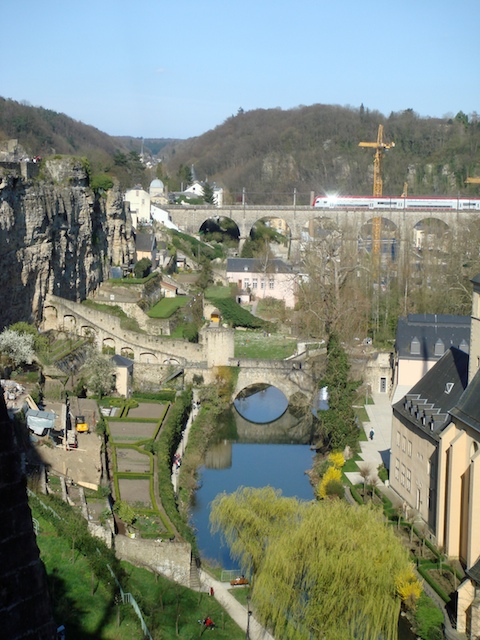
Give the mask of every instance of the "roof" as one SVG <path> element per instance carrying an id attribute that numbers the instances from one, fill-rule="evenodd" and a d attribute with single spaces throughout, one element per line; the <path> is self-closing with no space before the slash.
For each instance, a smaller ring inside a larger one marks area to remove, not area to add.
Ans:
<path id="1" fill-rule="evenodd" d="M 399 318 L 396 335 L 396 350 L 399 358 L 426 360 L 437 360 L 442 356 L 435 353 L 435 345 L 440 339 L 443 343 L 445 351 L 452 346 L 459 348 L 467 352 L 470 341 L 470 330 L 471 320 L 470 316 L 443 315 L 431 314 L 410 314 L 406 317 Z M 419 349 L 417 353 L 412 353 L 411 347 L 412 341 L 416 338 L 419 343 Z"/>
<path id="2" fill-rule="evenodd" d="M 466 573 L 472 580 L 478 584 L 480 584 L 480 558 L 473 566 L 466 570 Z"/>
<path id="3" fill-rule="evenodd" d="M 118 367 L 125 368 L 130 368 L 134 364 L 133 360 L 117 354 L 115 354 L 111 359 L 114 364 Z"/>
<path id="4" fill-rule="evenodd" d="M 137 251 L 144 252 L 151 252 L 154 245 L 155 237 L 153 234 L 149 234 L 137 232 L 135 240 L 135 246 Z"/>
<path id="5" fill-rule="evenodd" d="M 282 260 L 277 258 L 274 258 L 268 261 L 265 269 L 265 261 L 257 258 L 227 258 L 227 272 L 267 273 L 292 273 L 292 268 Z"/>
<path id="6" fill-rule="evenodd" d="M 401 416 L 430 436 L 436 438 L 451 419 L 449 412 L 456 406 L 468 384 L 468 354 L 452 346 L 441 358 L 401 400 L 393 405 L 394 415 Z"/>
<path id="7" fill-rule="evenodd" d="M 480 369 L 475 375 L 456 405 L 450 412 L 453 417 L 458 419 L 480 433 Z"/>

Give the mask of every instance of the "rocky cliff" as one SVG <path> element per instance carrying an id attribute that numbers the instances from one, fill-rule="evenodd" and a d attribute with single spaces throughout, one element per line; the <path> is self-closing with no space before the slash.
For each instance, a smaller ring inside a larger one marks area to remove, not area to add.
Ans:
<path id="1" fill-rule="evenodd" d="M 0 309 L 0 329 L 18 320 L 38 321 L 41 317 L 43 301 L 48 292 L 75 301 L 82 300 L 106 278 L 111 265 L 129 264 L 133 256 L 134 248 L 130 215 L 125 209 L 122 194 L 116 186 L 106 194 L 96 194 L 89 188 L 87 171 L 79 159 L 61 158 L 43 162 L 36 179 L 24 179 L 20 168 L 0 164 L 0 260 L 4 302 Z"/>

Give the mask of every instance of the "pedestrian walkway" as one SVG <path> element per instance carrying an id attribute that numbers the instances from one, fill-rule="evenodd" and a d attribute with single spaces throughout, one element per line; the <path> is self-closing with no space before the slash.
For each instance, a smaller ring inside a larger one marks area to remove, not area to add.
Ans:
<path id="1" fill-rule="evenodd" d="M 373 403 L 365 406 L 368 415 L 369 421 L 363 424 L 364 429 L 368 439 L 360 442 L 361 451 L 360 454 L 363 462 L 359 462 L 360 465 L 367 465 L 371 471 L 373 476 L 377 477 L 377 469 L 382 463 L 389 469 L 389 464 L 391 441 L 392 409 L 389 396 L 385 393 L 373 393 Z M 353 485 L 363 483 L 363 479 L 359 472 L 349 472 L 345 474 Z M 369 433 L 372 428 L 374 432 L 373 439 L 369 439 Z"/>
<path id="2" fill-rule="evenodd" d="M 247 608 L 240 603 L 230 592 L 230 584 L 221 582 L 215 579 L 207 573 L 200 569 L 199 571 L 202 590 L 209 591 L 213 587 L 215 599 L 222 605 L 229 615 L 246 634 L 248 629 L 248 634 L 246 637 L 252 640 L 274 640 L 273 636 L 266 631 L 255 618 L 253 615 L 248 615 Z"/>

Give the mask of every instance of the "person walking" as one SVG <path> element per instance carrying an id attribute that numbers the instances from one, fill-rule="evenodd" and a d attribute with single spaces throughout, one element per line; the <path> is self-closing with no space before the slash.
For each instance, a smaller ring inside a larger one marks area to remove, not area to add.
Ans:
<path id="1" fill-rule="evenodd" d="M 373 428 L 371 428 L 369 434 L 370 440 L 374 440 L 373 439 L 375 432 Z"/>

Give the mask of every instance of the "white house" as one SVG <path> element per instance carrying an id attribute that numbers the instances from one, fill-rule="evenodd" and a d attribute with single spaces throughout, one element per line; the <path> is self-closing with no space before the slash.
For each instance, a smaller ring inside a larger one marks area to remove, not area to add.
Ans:
<path id="1" fill-rule="evenodd" d="M 266 261 L 254 258 L 228 258 L 227 263 L 227 281 L 236 284 L 240 292 L 248 290 L 257 300 L 268 297 L 284 301 L 287 308 L 293 308 L 295 304 L 295 297 L 297 281 L 297 276 L 289 265 L 277 258 L 273 258 Z"/>
<path id="2" fill-rule="evenodd" d="M 151 218 L 150 209 L 151 201 L 149 193 L 142 189 L 141 185 L 137 185 L 132 189 L 127 191 L 125 195 L 125 201 L 128 202 L 132 218 L 132 223 L 135 228 L 137 227 L 139 223 L 150 223 Z"/>

